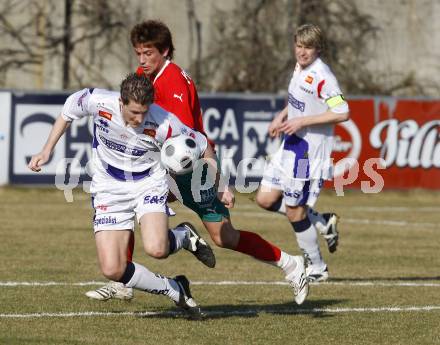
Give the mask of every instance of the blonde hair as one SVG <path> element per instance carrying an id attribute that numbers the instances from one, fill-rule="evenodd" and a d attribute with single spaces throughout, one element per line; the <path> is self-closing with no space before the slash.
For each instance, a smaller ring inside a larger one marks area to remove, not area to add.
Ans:
<path id="1" fill-rule="evenodd" d="M 321 30 L 317 25 L 311 24 L 304 24 L 297 29 L 294 38 L 295 43 L 300 43 L 307 47 L 316 48 L 320 52 L 324 51 L 325 45 L 325 40 Z"/>

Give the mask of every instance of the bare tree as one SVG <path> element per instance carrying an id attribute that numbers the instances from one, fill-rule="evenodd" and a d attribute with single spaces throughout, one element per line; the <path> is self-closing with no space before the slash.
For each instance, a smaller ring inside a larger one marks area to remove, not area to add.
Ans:
<path id="1" fill-rule="evenodd" d="M 423 86 L 417 82 L 411 73 L 403 71 L 394 77 L 391 85 L 384 83 L 380 76 L 370 71 L 367 67 L 369 60 L 375 55 L 369 43 L 380 34 L 380 29 L 374 25 L 371 17 L 359 11 L 354 0 L 285 0 L 281 1 L 259 0 L 252 1 L 238 0 L 236 9 L 231 12 L 216 10 L 213 20 L 213 38 L 208 48 L 208 53 L 203 60 L 201 84 L 203 88 L 213 91 L 277 92 L 285 89 L 294 65 L 293 48 L 293 36 L 294 28 L 305 23 L 314 23 L 319 25 L 325 33 L 328 44 L 323 56 L 337 75 L 343 89 L 350 94 L 389 94 L 405 88 L 411 88 L 423 93 Z"/>
<path id="2" fill-rule="evenodd" d="M 0 77 L 4 80 L 6 73 L 12 73 L 18 69 L 36 75 L 45 61 L 61 61 L 62 73 L 60 84 L 65 88 L 80 87 L 91 80 L 90 76 L 101 81 L 103 86 L 110 87 L 110 82 L 106 79 L 102 66 L 109 55 L 115 56 L 126 64 L 130 64 L 130 52 L 127 48 L 124 55 L 115 47 L 128 40 L 128 31 L 133 22 L 127 12 L 128 8 L 124 4 L 124 0 L 114 0 L 110 2 L 103 0 L 90 1 L 84 0 L 66 0 L 62 2 L 55 0 L 29 0 L 25 2 L 20 0 L 4 0 L 0 6 L 0 34 L 6 44 L 0 45 Z"/>
<path id="3" fill-rule="evenodd" d="M 286 6 L 284 1 L 255 0 L 257 1 L 241 1 L 233 11 L 224 11 L 217 9 L 212 19 L 212 25 L 214 29 L 208 49 L 208 53 L 203 60 L 202 78 L 200 82 L 201 88 L 222 91 L 259 91 L 270 92 L 277 91 L 286 79 L 287 64 L 291 59 L 286 38 L 287 15 L 285 16 Z"/>
<path id="4" fill-rule="evenodd" d="M 196 12 L 196 8 L 193 0 L 187 0 L 186 2 L 188 22 L 188 33 L 189 31 L 188 44 L 189 48 L 188 49 L 189 61 L 192 61 L 191 71 L 195 71 L 194 72 L 193 76 L 196 81 L 199 81 L 201 77 L 202 47 L 201 26 L 201 22 L 198 17 Z M 195 58 L 192 57 L 195 55 Z"/>

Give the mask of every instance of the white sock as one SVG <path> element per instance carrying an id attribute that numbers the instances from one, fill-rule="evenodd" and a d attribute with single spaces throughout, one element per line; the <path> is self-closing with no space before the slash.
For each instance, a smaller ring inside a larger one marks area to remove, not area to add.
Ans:
<path id="1" fill-rule="evenodd" d="M 142 265 L 133 262 L 134 267 L 134 271 L 132 276 L 130 280 L 125 284 L 126 286 L 145 291 L 149 293 L 161 295 L 165 295 L 169 297 L 174 301 L 179 301 L 179 288 L 177 283 L 173 279 L 162 276 L 158 274 L 155 274 Z"/>
<path id="2" fill-rule="evenodd" d="M 169 230 L 170 251 L 170 255 L 176 253 L 187 245 L 187 241 L 189 237 L 188 231 L 187 228 L 182 226 L 183 227 L 177 227 Z"/>
<path id="3" fill-rule="evenodd" d="M 308 216 L 310 220 L 310 221 L 320 233 L 325 233 L 327 229 L 327 221 L 323 216 L 323 215 L 313 209 L 309 207 L 308 210 Z"/>
<path id="4" fill-rule="evenodd" d="M 276 266 L 281 268 L 284 272 L 286 276 L 287 275 L 293 271 L 296 267 L 296 261 L 289 258 L 292 256 L 282 251 L 281 252 L 280 260 L 277 263 L 276 261 Z M 294 264 L 295 265 L 291 266 L 288 265 L 292 263 L 292 260 Z"/>
<path id="5" fill-rule="evenodd" d="M 307 263 L 319 268 L 325 266 L 325 263 L 322 258 L 320 251 L 317 232 L 316 229 L 307 217 L 303 220 L 298 222 L 292 222 L 293 229 L 296 236 L 297 242 L 299 246 L 303 252 Z"/>

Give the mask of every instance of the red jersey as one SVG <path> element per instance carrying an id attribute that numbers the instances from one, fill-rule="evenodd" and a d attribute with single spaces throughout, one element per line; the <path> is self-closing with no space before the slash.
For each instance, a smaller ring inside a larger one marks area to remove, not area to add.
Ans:
<path id="1" fill-rule="evenodd" d="M 182 123 L 189 127 L 198 131 L 206 136 L 203 126 L 202 115 L 197 91 L 194 83 L 188 74 L 178 66 L 171 61 L 167 60 L 162 68 L 154 78 L 151 78 L 154 88 L 155 93 L 154 102 L 166 110 L 176 115 Z M 142 68 L 138 67 L 136 74 L 143 74 Z"/>

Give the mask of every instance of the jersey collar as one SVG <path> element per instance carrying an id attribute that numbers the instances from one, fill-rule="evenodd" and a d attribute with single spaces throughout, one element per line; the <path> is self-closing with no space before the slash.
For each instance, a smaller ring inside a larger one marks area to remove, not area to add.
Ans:
<path id="1" fill-rule="evenodd" d="M 313 67 L 311 66 L 313 66 L 318 63 L 318 59 L 319 61 L 320 59 L 319 55 L 311 64 L 306 67 L 307 68 L 302 69 L 300 65 L 298 63 L 299 69 L 300 72 L 307 71 Z"/>
<path id="2" fill-rule="evenodd" d="M 164 64 L 160 71 L 158 72 L 153 81 L 153 85 L 156 81 L 161 75 L 165 69 L 170 63 L 171 61 L 167 59 Z"/>

